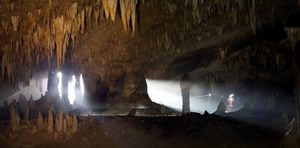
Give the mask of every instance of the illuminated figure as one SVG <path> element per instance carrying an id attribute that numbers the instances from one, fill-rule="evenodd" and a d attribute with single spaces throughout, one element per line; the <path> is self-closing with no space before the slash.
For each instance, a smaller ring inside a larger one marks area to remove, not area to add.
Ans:
<path id="1" fill-rule="evenodd" d="M 234 103 L 235 102 L 233 97 L 235 96 L 232 94 L 230 95 L 229 96 L 227 100 L 228 107 L 227 112 L 230 112 L 232 110 Z"/>

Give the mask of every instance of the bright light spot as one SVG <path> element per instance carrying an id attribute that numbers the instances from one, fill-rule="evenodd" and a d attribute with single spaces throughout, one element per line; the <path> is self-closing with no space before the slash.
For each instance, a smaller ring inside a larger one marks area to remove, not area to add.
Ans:
<path id="1" fill-rule="evenodd" d="M 62 96 L 62 73 L 60 72 L 57 73 L 58 81 L 58 88 L 60 99 Z"/>
<path id="2" fill-rule="evenodd" d="M 80 90 L 81 88 L 82 98 L 84 95 L 84 84 L 82 74 L 80 74 Z"/>
<path id="3" fill-rule="evenodd" d="M 226 113 L 231 112 L 233 111 L 233 109 L 235 101 L 233 97 L 234 97 L 234 94 L 230 94 L 227 100 L 227 102 L 228 106 L 226 111 L 228 112 Z"/>
<path id="4" fill-rule="evenodd" d="M 73 101 L 74 102 L 76 98 L 82 98 L 84 94 L 84 84 L 82 75 L 81 73 L 79 80 L 80 90 L 76 90 L 75 86 L 76 84 L 76 80 L 75 75 L 73 75 L 71 81 L 68 82 L 68 97 L 71 105 L 72 103 L 73 105 Z M 62 73 L 60 72 L 57 73 L 58 80 L 59 82 L 58 81 L 58 86 L 59 96 L 62 97 Z M 75 96 L 79 94 L 80 93 L 76 91 L 80 91 L 81 96 Z"/>
<path id="5" fill-rule="evenodd" d="M 165 105 L 166 106 L 175 109 L 179 111 L 182 109 L 182 99 L 180 86 L 179 82 L 172 81 L 168 81 L 152 80 L 147 79 L 146 81 L 147 83 L 148 94 L 151 100 L 156 103 Z"/>
<path id="6" fill-rule="evenodd" d="M 73 74 L 72 79 L 69 83 L 68 81 L 68 97 L 71 104 L 73 104 L 74 100 L 75 102 L 75 96 L 76 98 L 75 93 L 75 87 L 76 79 L 74 75 Z"/>

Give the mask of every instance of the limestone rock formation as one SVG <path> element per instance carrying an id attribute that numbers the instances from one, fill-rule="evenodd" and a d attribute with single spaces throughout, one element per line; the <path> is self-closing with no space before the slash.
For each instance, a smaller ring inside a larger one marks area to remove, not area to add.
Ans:
<path id="1" fill-rule="evenodd" d="M 43 127 L 44 122 L 43 117 L 40 111 L 39 112 L 37 120 L 37 124 L 36 124 L 38 129 L 42 129 Z"/>
<path id="2" fill-rule="evenodd" d="M 18 107 L 20 112 L 20 116 L 21 116 L 23 120 L 29 120 L 29 104 L 26 99 L 26 97 L 22 94 L 20 94 L 18 103 Z"/>
<path id="3" fill-rule="evenodd" d="M 17 109 L 16 101 L 14 99 L 10 104 L 10 122 L 11 130 L 14 131 L 18 130 L 20 126 L 20 118 L 18 114 Z"/>
<path id="4" fill-rule="evenodd" d="M 19 28 L 20 19 L 19 21 L 20 17 L 18 16 L 11 16 L 12 26 L 13 24 L 13 29 L 16 33 L 18 30 L 18 26 Z"/>
<path id="5" fill-rule="evenodd" d="M 105 15 L 106 19 L 108 19 L 110 15 L 112 21 L 114 22 L 116 17 L 116 12 L 118 1 L 119 0 L 102 0 L 103 7 L 104 7 Z"/>
<path id="6" fill-rule="evenodd" d="M 48 124 L 47 131 L 50 133 L 54 132 L 53 131 L 53 117 L 52 112 L 50 109 L 48 112 Z"/>
<path id="7" fill-rule="evenodd" d="M 58 116 L 58 122 L 56 123 L 57 125 L 57 130 L 58 132 L 62 132 L 63 128 L 63 111 L 59 111 Z"/>
<path id="8" fill-rule="evenodd" d="M 63 132 L 66 133 L 68 129 L 66 117 L 65 119 L 64 117 L 63 122 Z"/>
<path id="9" fill-rule="evenodd" d="M 65 113 L 65 118 L 67 122 L 67 127 L 70 128 L 72 127 L 72 124 L 73 120 L 72 122 L 72 117 L 69 116 L 69 113 Z"/>
<path id="10" fill-rule="evenodd" d="M 132 27 L 132 32 L 134 33 L 136 29 L 135 24 L 136 26 L 136 8 L 137 0 L 120 0 L 121 14 L 121 16 L 123 24 L 124 29 L 126 33 L 130 31 L 129 30 L 130 24 Z M 131 19 L 131 23 L 130 21 Z"/>
<path id="11" fill-rule="evenodd" d="M 71 128 L 72 133 L 76 133 L 78 128 L 78 121 L 75 113 L 73 113 L 72 120 L 72 130 Z"/>

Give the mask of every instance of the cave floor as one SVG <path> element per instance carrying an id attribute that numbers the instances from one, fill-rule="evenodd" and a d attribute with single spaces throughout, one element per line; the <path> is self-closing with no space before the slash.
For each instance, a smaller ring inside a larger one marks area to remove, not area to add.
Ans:
<path id="1" fill-rule="evenodd" d="M 34 134 L 20 131 L 13 133 L 9 133 L 7 129 L 7 123 L 1 122 L 0 147 L 4 148 L 9 147 L 66 147 L 130 147 L 135 148 L 146 147 L 195 147 L 238 148 L 251 148 L 280 147 L 280 142 L 282 138 L 282 135 L 276 132 L 242 122 L 236 121 L 231 119 L 227 119 L 215 116 L 211 116 L 189 115 L 191 116 L 181 117 L 180 116 L 174 117 L 132 117 L 128 116 L 122 117 L 96 117 L 94 125 L 85 126 L 79 125 L 78 132 L 72 135 L 60 134 L 48 133 L 45 131 L 40 131 Z"/>

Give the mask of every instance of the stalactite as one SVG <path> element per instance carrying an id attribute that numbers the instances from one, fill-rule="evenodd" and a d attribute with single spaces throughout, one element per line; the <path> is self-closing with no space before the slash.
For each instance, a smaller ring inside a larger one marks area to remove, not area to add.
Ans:
<path id="1" fill-rule="evenodd" d="M 128 31 L 128 27 L 129 29 L 127 22 L 127 12 L 126 14 L 129 4 L 129 0 L 120 0 L 121 15 L 121 17 L 123 24 L 124 29 L 127 34 Z"/>
<path id="2" fill-rule="evenodd" d="M 102 0 L 102 4 L 104 9 L 105 14 L 105 18 L 108 19 L 109 18 L 110 10 L 109 12 L 108 0 Z"/>
<path id="3" fill-rule="evenodd" d="M 109 16 L 113 22 L 115 22 L 117 9 L 119 0 L 95 0 L 90 3 L 72 2 L 69 6 L 65 7 L 62 14 L 57 14 L 54 10 L 57 4 L 52 0 L 48 0 L 45 6 L 38 9 L 27 12 L 23 18 L 15 14 L 6 20 L 1 20 L 0 38 L 3 38 L 6 34 L 11 42 L 8 45 L 8 49 L 4 49 L 4 44 L 1 48 L 3 52 L 2 59 L 2 80 L 7 74 L 9 81 L 14 81 L 16 72 L 13 68 L 20 67 L 24 62 L 29 65 L 30 65 L 39 63 L 42 57 L 46 57 L 49 62 L 53 55 L 54 48 L 56 50 L 55 54 L 56 56 L 56 60 L 58 67 L 64 63 L 68 45 L 70 40 L 73 40 L 74 45 L 79 43 L 76 40 L 79 34 L 90 28 L 89 24 L 98 23 L 100 17 L 103 12 L 102 9 L 104 9 L 105 16 L 108 20 Z M 130 28 L 134 34 L 136 28 L 136 10 L 137 0 L 120 0 L 121 16 L 125 32 L 129 32 Z M 11 34 L 11 32 L 19 32 L 17 33 Z M 15 60 L 15 63 L 11 62 Z"/>
<path id="4" fill-rule="evenodd" d="M 52 0 L 48 0 L 49 7 L 52 7 Z"/>
<path id="5" fill-rule="evenodd" d="M 172 2 L 166 1 L 165 0 L 167 7 L 168 5 L 169 14 L 173 17 L 175 17 L 175 15 L 177 8 L 177 4 Z"/>
<path id="6" fill-rule="evenodd" d="M 100 11 L 98 9 L 94 9 L 96 10 L 93 10 L 93 16 L 95 23 L 98 23 L 99 18 L 100 14 Z"/>
<path id="7" fill-rule="evenodd" d="M 131 13 L 130 17 L 131 15 L 131 19 L 132 31 L 134 35 L 136 28 L 135 30 L 136 24 L 136 8 L 137 0 L 131 0 L 130 7 Z M 129 22 L 128 20 L 127 22 Z"/>
<path id="8" fill-rule="evenodd" d="M 122 19 L 123 25 L 125 32 L 127 32 L 129 31 L 130 21 L 131 19 L 131 24 L 133 33 L 135 33 L 136 17 L 136 8 L 137 0 L 120 0 L 121 13 L 121 17 Z"/>
<path id="9" fill-rule="evenodd" d="M 12 26 L 13 24 L 13 29 L 16 33 L 18 30 L 19 25 L 20 19 L 19 21 L 20 17 L 18 16 L 11 16 Z"/>
<path id="10" fill-rule="evenodd" d="M 112 21 L 115 22 L 116 14 L 116 10 L 118 2 L 118 0 L 108 0 L 108 4 L 110 15 Z"/>
<path id="11" fill-rule="evenodd" d="M 78 6 L 77 2 L 74 2 L 69 8 L 67 11 L 67 14 L 69 18 L 73 21 L 75 18 L 77 13 L 78 7 Z"/>
<path id="12" fill-rule="evenodd" d="M 54 34 L 56 35 L 56 60 L 58 67 L 62 64 L 62 57 L 63 47 L 64 31 L 64 18 L 65 17 L 62 16 L 58 17 L 54 20 L 53 27 Z"/>
<path id="13" fill-rule="evenodd" d="M 250 24 L 254 35 L 256 35 L 256 29 L 257 25 L 256 22 L 257 24 L 256 15 L 255 0 L 252 0 L 252 7 L 250 9 Z"/>
<path id="14" fill-rule="evenodd" d="M 6 56 L 5 53 L 2 57 L 2 66 L 1 64 L 2 72 L 2 78 L 1 76 L 2 80 L 5 78 L 5 64 L 6 60 Z"/>
<path id="15" fill-rule="evenodd" d="M 85 25 L 85 14 L 83 9 L 80 14 L 81 18 L 80 16 L 81 23 L 80 27 L 81 25 L 80 29 L 81 27 L 80 31 L 82 35 L 84 33 Z"/>
<path id="16" fill-rule="evenodd" d="M 92 19 L 92 6 L 86 6 L 85 9 L 85 13 L 87 24 L 87 26 L 85 27 L 89 28 L 92 20 L 91 17 Z"/>

